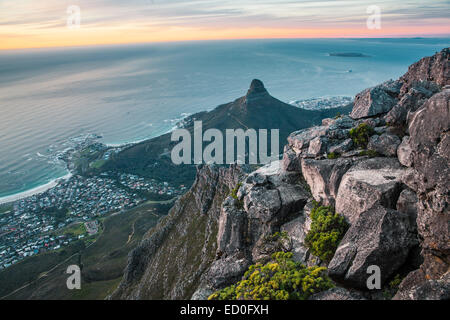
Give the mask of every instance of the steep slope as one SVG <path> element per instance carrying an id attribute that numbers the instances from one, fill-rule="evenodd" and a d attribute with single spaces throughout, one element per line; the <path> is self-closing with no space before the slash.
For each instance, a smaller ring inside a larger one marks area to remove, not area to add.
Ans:
<path id="1" fill-rule="evenodd" d="M 241 168 L 232 166 L 228 169 L 211 166 L 206 166 L 198 169 L 195 182 L 190 191 L 177 201 L 167 217 L 156 227 L 148 232 L 141 244 L 130 254 L 124 277 L 119 287 L 111 298 L 116 299 L 183 299 L 190 298 L 198 286 L 199 279 L 215 258 L 216 252 L 216 240 L 218 228 L 218 221 L 221 204 L 228 195 L 231 189 L 235 187 L 243 173 Z"/>

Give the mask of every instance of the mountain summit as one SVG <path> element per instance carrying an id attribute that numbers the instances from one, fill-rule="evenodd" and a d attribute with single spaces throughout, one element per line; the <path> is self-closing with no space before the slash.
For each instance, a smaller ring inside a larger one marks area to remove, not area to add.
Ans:
<path id="1" fill-rule="evenodd" d="M 269 94 L 261 80 L 254 79 L 245 95 L 231 102 L 219 106 L 208 112 L 199 112 L 184 119 L 179 125 L 193 133 L 194 121 L 202 121 L 202 126 L 204 131 L 211 128 L 220 129 L 223 133 L 227 129 L 267 129 L 270 133 L 270 129 L 279 129 L 280 145 L 284 145 L 289 134 L 293 131 L 319 124 L 324 118 L 333 117 L 338 113 L 344 114 L 351 111 L 352 105 L 344 107 L 314 111 L 302 109 L 283 102 L 273 97 Z M 171 134 L 169 133 L 132 146 L 115 155 L 101 169 L 105 171 L 123 171 L 159 180 L 191 185 L 195 176 L 195 166 L 175 166 L 171 161 L 169 152 L 175 144 L 171 141 Z"/>
<path id="2" fill-rule="evenodd" d="M 264 85 L 262 81 L 257 79 L 254 79 L 251 83 L 251 84 L 246 96 L 246 102 L 248 102 L 270 97 L 270 96 Z"/>

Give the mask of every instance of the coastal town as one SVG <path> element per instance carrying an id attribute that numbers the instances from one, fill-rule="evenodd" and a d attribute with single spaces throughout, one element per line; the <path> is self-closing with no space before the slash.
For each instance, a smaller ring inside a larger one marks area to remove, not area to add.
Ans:
<path id="1" fill-rule="evenodd" d="M 75 175 L 66 180 L 61 181 L 54 187 L 44 192 L 0 206 L 0 219 L 0 271 L 30 256 L 53 250 L 58 250 L 75 241 L 95 236 L 99 231 L 98 218 L 113 213 L 122 213 L 150 200 L 155 196 L 160 198 L 171 199 L 183 194 L 186 190 L 185 185 L 174 186 L 165 181 L 160 182 L 135 175 L 120 173 L 107 172 L 93 177 L 86 177 Z"/>

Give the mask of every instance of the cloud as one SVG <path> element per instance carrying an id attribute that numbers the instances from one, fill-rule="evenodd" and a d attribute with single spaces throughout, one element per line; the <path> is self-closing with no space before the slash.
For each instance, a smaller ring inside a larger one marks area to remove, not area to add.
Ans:
<path id="1" fill-rule="evenodd" d="M 0 42 L 3 34 L 17 33 L 18 35 L 31 34 L 50 37 L 50 33 L 58 33 L 66 31 L 67 7 L 71 5 L 78 5 L 81 9 L 81 22 L 84 29 L 100 33 L 106 30 L 145 30 L 152 31 L 189 29 L 190 30 L 226 30 L 231 28 L 308 29 L 365 29 L 367 16 L 366 10 L 369 5 L 376 5 L 381 7 L 383 27 L 387 32 L 389 28 L 408 28 L 412 33 L 415 26 L 425 26 L 432 27 L 441 33 L 449 33 L 450 19 L 448 15 L 450 4 L 448 0 L 369 0 L 239 0 L 95 0 L 0 0 Z M 421 28 L 416 27 L 417 34 L 421 34 Z"/>

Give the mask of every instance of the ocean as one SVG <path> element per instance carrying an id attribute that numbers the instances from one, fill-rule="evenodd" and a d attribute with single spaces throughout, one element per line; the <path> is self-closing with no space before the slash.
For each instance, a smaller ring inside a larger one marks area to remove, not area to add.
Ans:
<path id="1" fill-rule="evenodd" d="M 169 43 L 0 51 L 0 199 L 47 185 L 52 185 L 56 179 L 68 174 L 62 162 L 55 155 L 89 135 L 100 135 L 103 143 L 117 145 L 144 140 L 170 131 L 178 120 L 189 114 L 212 109 L 220 104 L 229 102 L 245 94 L 252 79 L 257 78 L 263 81 L 269 92 L 278 99 L 287 102 L 337 96 L 353 96 L 364 89 L 390 79 L 396 79 L 407 71 L 408 66 L 423 57 L 431 55 L 450 45 L 450 39 L 417 38 L 413 39 L 330 39 L 213 41 Z M 329 53 L 360 53 L 368 57 L 334 56 Z"/>

